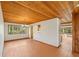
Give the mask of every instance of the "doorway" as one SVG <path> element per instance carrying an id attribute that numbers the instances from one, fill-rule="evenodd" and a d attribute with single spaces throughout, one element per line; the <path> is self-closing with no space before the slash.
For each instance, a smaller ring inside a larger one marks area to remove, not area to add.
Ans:
<path id="1" fill-rule="evenodd" d="M 60 33 L 61 37 L 61 41 L 62 39 L 61 46 L 60 48 L 63 50 L 69 52 L 67 53 L 71 55 L 69 56 L 72 56 L 71 52 L 72 54 L 72 22 L 64 22 L 66 23 L 61 23 L 61 28 L 60 26 L 61 30 L 61 35 Z"/>

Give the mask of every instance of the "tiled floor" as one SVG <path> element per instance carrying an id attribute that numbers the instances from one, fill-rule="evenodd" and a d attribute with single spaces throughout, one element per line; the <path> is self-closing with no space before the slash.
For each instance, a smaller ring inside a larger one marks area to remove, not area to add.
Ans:
<path id="1" fill-rule="evenodd" d="M 72 51 L 71 46 L 72 48 L 72 42 L 71 44 L 72 40 L 71 38 L 64 38 L 62 44 L 59 48 L 53 47 L 53 46 L 42 43 L 41 42 L 30 39 L 26 39 L 11 41 L 5 42 L 4 50 L 3 55 L 4 56 L 5 56 L 9 57 L 7 56 L 12 57 L 20 57 L 18 56 L 24 57 L 28 56 L 29 58 L 29 56 L 33 57 L 37 56 L 36 57 L 40 56 L 39 57 L 41 56 L 44 57 L 44 56 L 48 57 L 53 56 L 59 56 L 60 58 L 60 56 L 64 57 L 75 56 L 79 56 L 79 55 L 73 54 L 75 55 L 72 55 Z"/>

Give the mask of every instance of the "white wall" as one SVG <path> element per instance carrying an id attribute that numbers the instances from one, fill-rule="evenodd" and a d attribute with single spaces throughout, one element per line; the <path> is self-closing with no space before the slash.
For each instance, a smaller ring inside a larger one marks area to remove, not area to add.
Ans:
<path id="1" fill-rule="evenodd" d="M 59 29 L 60 25 L 60 20 L 57 18 L 53 18 L 55 19 L 52 19 L 44 21 L 43 21 L 30 25 L 33 26 L 33 39 L 36 40 L 49 44 L 57 47 L 60 45 L 60 40 L 59 31 L 60 27 Z M 42 26 L 40 27 L 40 31 L 37 30 L 38 28 L 37 24 L 38 25 Z"/>
<path id="2" fill-rule="evenodd" d="M 0 56 L 2 56 L 3 49 L 4 43 L 4 24 L 2 12 L 1 5 L 1 1 L 0 4 Z"/>
<path id="3" fill-rule="evenodd" d="M 14 25 L 24 25 L 22 24 L 9 23 L 6 23 L 4 24 L 5 26 L 4 25 L 5 30 L 4 28 L 5 36 L 5 41 L 10 40 L 18 39 L 23 38 L 28 38 L 29 36 L 29 32 L 25 34 L 8 34 L 8 25 L 11 25 L 9 24 Z M 30 27 L 28 25 L 25 26 Z"/>

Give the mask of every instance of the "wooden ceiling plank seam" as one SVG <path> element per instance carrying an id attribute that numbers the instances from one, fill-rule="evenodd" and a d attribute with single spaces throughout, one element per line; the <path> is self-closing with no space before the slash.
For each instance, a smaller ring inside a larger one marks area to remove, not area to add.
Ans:
<path id="1" fill-rule="evenodd" d="M 58 14 L 60 14 L 57 12 L 57 10 L 54 9 L 55 6 L 54 7 L 52 7 L 52 5 L 50 4 L 51 3 L 46 1 L 44 2 L 45 4 L 53 13 L 56 14 L 57 16 L 59 16 Z M 53 2 L 52 2 L 53 3 Z M 53 8 L 53 9 L 52 9 Z"/>
<path id="2" fill-rule="evenodd" d="M 59 3 L 62 9 L 62 12 L 66 21 L 67 21 L 68 23 L 69 19 L 64 10 L 67 10 L 60 1 Z"/>
<path id="3" fill-rule="evenodd" d="M 50 16 L 46 15 L 47 14 L 41 13 L 41 12 L 31 8 L 30 7 L 23 4 L 24 3 L 16 2 L 18 4 L 25 7 L 26 8 L 28 8 L 33 11 L 41 14 L 45 16 L 50 18 Z"/>
<path id="4" fill-rule="evenodd" d="M 50 12 L 51 13 L 56 16 L 58 16 L 58 13 L 57 15 L 55 11 L 54 13 L 52 9 L 51 11 L 51 8 L 45 3 L 47 2 L 41 2 L 44 3 L 45 7 L 46 5 Z"/>
<path id="5" fill-rule="evenodd" d="M 66 14 L 66 11 L 68 11 L 65 7 L 61 2 L 59 2 L 60 6 L 62 7 L 63 10 L 63 13 L 67 21 L 69 20 L 68 15 Z M 67 10 L 65 11 L 65 10 Z"/>
<path id="6" fill-rule="evenodd" d="M 68 14 L 71 20 L 72 15 L 71 17 L 72 13 L 71 11 L 72 11 L 67 1 L 66 3 L 66 7 L 67 7 L 69 12 L 66 13 L 68 13 L 67 16 Z M 69 0 L 69 2 L 70 2 L 70 1 Z"/>
<path id="7" fill-rule="evenodd" d="M 41 5 L 43 5 L 41 7 L 47 11 L 48 11 L 48 14 L 49 12 L 52 16 L 56 16 L 56 14 L 54 14 L 52 10 L 47 6 L 46 5 L 44 2 L 40 1 L 38 1 L 40 2 L 36 4 Z"/>
<path id="8" fill-rule="evenodd" d="M 54 3 L 52 5 L 52 2 L 49 2 L 48 6 L 49 4 L 52 8 L 50 9 L 54 8 L 58 15 L 58 17 L 60 13 L 61 14 L 60 10 L 59 12 L 58 9 Z"/>
<path id="9" fill-rule="evenodd" d="M 55 7 L 57 7 L 56 9 L 57 9 L 58 12 L 60 15 L 61 18 L 65 19 L 63 18 L 64 16 L 62 12 L 62 9 L 59 7 L 60 6 L 60 4 L 56 2 L 54 4 Z M 59 4 L 59 5 L 58 4 Z M 57 9 L 58 8 L 58 9 Z"/>

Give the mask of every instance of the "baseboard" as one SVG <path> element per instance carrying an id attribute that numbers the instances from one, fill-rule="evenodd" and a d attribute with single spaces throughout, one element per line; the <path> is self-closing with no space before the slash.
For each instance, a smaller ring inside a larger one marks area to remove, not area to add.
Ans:
<path id="1" fill-rule="evenodd" d="M 25 37 L 27 38 L 19 38 L 17 39 L 5 40 L 5 42 L 8 41 L 20 40 L 23 39 L 29 39 L 29 37 Z"/>
<path id="2" fill-rule="evenodd" d="M 36 40 L 34 40 L 43 44 L 45 44 L 49 46 L 56 47 L 54 48 L 58 48 L 62 45 L 56 46 L 49 44 L 46 43 L 41 41 Z"/>

